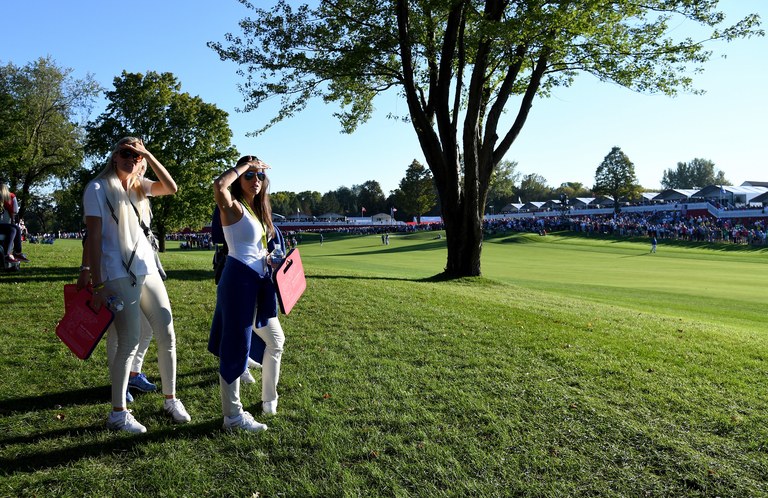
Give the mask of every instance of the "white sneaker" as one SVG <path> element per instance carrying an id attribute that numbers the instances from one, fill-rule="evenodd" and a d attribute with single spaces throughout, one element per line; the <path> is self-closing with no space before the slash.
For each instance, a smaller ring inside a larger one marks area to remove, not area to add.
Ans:
<path id="1" fill-rule="evenodd" d="M 278 400 L 274 400 L 272 401 L 264 401 L 262 404 L 262 409 L 264 414 L 271 415 L 276 414 L 277 408 Z"/>
<path id="2" fill-rule="evenodd" d="M 267 425 L 257 422 L 250 413 L 246 411 L 234 417 L 226 416 L 224 418 L 223 428 L 227 430 L 241 429 L 252 432 L 259 432 L 267 430 Z"/>
<path id="3" fill-rule="evenodd" d="M 108 429 L 119 430 L 137 434 L 142 433 L 146 433 L 146 427 L 139 423 L 133 416 L 129 410 L 124 410 L 122 411 L 112 411 L 108 417 L 106 425 Z"/>
<path id="4" fill-rule="evenodd" d="M 246 384 L 252 384 L 256 382 L 255 378 L 252 375 L 248 369 L 246 367 L 246 369 L 242 375 L 241 373 L 240 379 L 241 383 Z"/>
<path id="5" fill-rule="evenodd" d="M 171 417 L 175 423 L 187 423 L 191 421 L 191 417 L 188 413 L 180 400 L 175 398 L 170 399 L 165 399 L 164 404 L 164 409 L 165 413 Z"/>
<path id="6" fill-rule="evenodd" d="M 262 368 L 262 365 L 249 357 L 248 360 L 248 366 L 249 368 L 260 369 Z"/>

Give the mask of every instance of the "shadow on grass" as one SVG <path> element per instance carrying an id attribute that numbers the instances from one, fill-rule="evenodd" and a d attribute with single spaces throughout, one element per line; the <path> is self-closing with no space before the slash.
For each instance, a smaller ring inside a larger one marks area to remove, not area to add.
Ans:
<path id="1" fill-rule="evenodd" d="M 94 387 L 20 398 L 13 398 L 0 401 L 0 416 L 6 416 L 26 412 L 41 411 L 54 409 L 58 405 L 65 407 L 71 407 L 109 402 L 111 395 L 110 385 L 103 385 Z M 199 370 L 177 374 L 177 381 L 182 378 L 201 377 L 200 381 L 196 384 L 185 383 L 185 387 L 192 385 L 210 386 L 218 383 L 217 377 L 218 373 L 216 366 Z M 137 397 L 145 394 L 131 390 Z M 4 441 L 0 440 L 0 445 Z"/>
<path id="2" fill-rule="evenodd" d="M 58 282 L 62 284 L 76 283 L 79 274 L 70 267 L 48 267 L 46 268 L 25 268 L 16 272 L 0 272 L 0 282 L 4 281 L 23 282 Z M 212 269 L 205 269 L 196 270 L 167 270 L 169 280 L 192 281 L 204 281 L 209 280 L 213 283 L 214 274 Z"/>
<path id="3" fill-rule="evenodd" d="M 69 267 L 22 267 L 21 270 L 13 272 L 0 272 L 0 281 L 4 281 L 8 280 L 16 282 L 52 282 L 71 283 L 75 283 L 78 277 L 77 269 Z"/>
<path id="4" fill-rule="evenodd" d="M 448 277 L 441 273 L 433 276 L 421 278 L 390 277 L 382 276 L 341 275 L 312 275 L 311 280 L 338 280 L 342 279 L 347 280 L 371 280 L 394 281 L 398 281 L 420 283 L 427 283 L 448 282 L 458 280 L 455 278 Z"/>
<path id="5" fill-rule="evenodd" d="M 0 401 L 0 415 L 4 416 L 17 413 L 47 410 L 53 409 L 58 405 L 65 407 L 70 407 L 105 402 L 109 400 L 111 393 L 109 384 L 101 386 L 94 387 L 22 398 L 14 398 Z"/>
<path id="6" fill-rule="evenodd" d="M 370 250 L 341 253 L 318 255 L 312 256 L 315 258 L 347 256 L 360 256 L 378 254 L 395 254 L 413 252 L 420 252 L 432 250 L 444 249 L 446 246 L 445 239 L 441 239 L 426 243 L 416 245 L 400 246 L 389 245 L 391 246 L 372 245 Z"/>
<path id="7" fill-rule="evenodd" d="M 0 475 L 8 476 L 18 472 L 32 472 L 54 468 L 72 463 L 83 459 L 96 458 L 117 453 L 132 452 L 137 447 L 151 443 L 182 439 L 188 440 L 205 438 L 222 431 L 219 418 L 199 423 L 171 426 L 155 429 L 143 434 L 114 433 L 114 439 L 110 441 L 101 441 L 49 451 L 42 451 L 19 457 L 7 458 L 0 458 Z M 51 431 L 22 438 L 14 438 L 16 444 L 27 444 L 49 439 L 55 439 L 69 436 L 80 437 L 88 434 L 107 430 L 103 424 L 94 425 Z M 1 445 L 9 441 L 0 441 Z"/>

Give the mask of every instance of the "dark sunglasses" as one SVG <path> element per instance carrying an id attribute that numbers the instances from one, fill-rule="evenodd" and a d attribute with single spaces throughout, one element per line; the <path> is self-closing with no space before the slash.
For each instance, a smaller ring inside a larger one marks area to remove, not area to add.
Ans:
<path id="1" fill-rule="evenodd" d="M 130 157 L 134 159 L 136 159 L 142 157 L 141 154 L 136 153 L 128 149 L 121 149 L 118 153 L 121 158 L 126 159 Z"/>
<path id="2" fill-rule="evenodd" d="M 243 176 L 247 181 L 252 181 L 254 177 L 257 177 L 259 181 L 264 181 L 267 175 L 263 172 L 247 171 L 249 172 L 244 173 Z"/>

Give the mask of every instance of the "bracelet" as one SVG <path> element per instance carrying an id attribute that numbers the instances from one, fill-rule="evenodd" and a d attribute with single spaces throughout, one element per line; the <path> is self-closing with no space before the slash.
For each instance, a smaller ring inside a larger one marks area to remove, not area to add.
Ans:
<path id="1" fill-rule="evenodd" d="M 80 266 L 80 271 L 90 271 L 90 267 L 88 266 L 82 265 L 84 266 Z"/>
<path id="2" fill-rule="evenodd" d="M 236 169 L 237 168 L 233 167 L 230 169 L 234 172 L 235 172 L 237 178 L 239 178 L 240 174 Z"/>
<path id="3" fill-rule="evenodd" d="M 103 283 L 96 284 L 92 286 L 92 289 L 95 291 L 99 290 L 105 287 L 104 283 L 102 282 Z"/>

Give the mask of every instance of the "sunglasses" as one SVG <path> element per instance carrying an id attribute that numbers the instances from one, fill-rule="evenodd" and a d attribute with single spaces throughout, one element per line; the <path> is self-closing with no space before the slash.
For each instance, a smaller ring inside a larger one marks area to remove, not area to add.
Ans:
<path id="1" fill-rule="evenodd" d="M 244 173 L 243 176 L 247 181 L 252 181 L 254 177 L 258 178 L 258 180 L 263 181 L 265 180 L 266 176 L 267 175 L 263 172 L 247 171 L 249 172 Z"/>
<path id="2" fill-rule="evenodd" d="M 134 159 L 141 158 L 141 154 L 136 153 L 128 149 L 121 149 L 118 153 L 121 158 L 126 159 L 130 157 Z"/>

